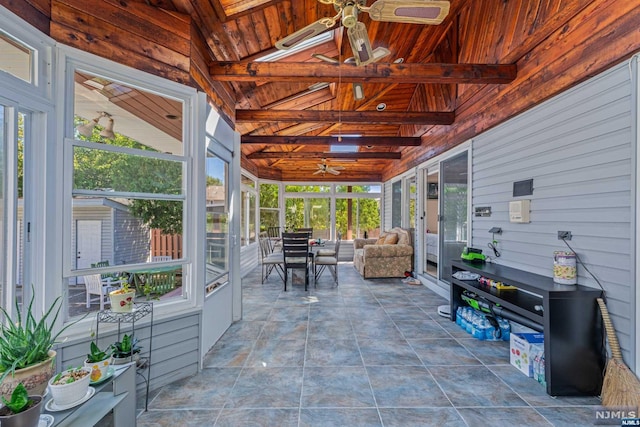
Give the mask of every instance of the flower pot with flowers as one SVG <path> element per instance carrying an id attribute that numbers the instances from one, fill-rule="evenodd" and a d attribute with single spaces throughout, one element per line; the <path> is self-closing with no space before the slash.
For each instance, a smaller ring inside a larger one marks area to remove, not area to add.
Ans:
<path id="1" fill-rule="evenodd" d="M 23 383 L 19 383 L 13 391 L 9 400 L 2 396 L 2 401 L 4 404 L 0 409 L 0 424 L 4 427 L 37 427 L 39 424 L 41 408 L 43 397 L 36 395 L 28 395 L 28 392 Z"/>
<path id="2" fill-rule="evenodd" d="M 131 312 L 133 309 L 133 303 L 135 295 L 135 291 L 130 288 L 127 278 L 123 277 L 119 280 L 121 281 L 121 286 L 120 288 L 109 293 L 111 305 L 111 311 L 116 312 Z"/>

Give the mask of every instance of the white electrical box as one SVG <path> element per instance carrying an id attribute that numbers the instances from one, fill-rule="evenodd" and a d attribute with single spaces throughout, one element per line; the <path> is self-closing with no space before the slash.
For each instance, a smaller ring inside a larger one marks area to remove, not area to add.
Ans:
<path id="1" fill-rule="evenodd" d="M 518 200 L 509 202 L 509 216 L 510 222 L 515 223 L 530 223 L 530 200 Z"/>

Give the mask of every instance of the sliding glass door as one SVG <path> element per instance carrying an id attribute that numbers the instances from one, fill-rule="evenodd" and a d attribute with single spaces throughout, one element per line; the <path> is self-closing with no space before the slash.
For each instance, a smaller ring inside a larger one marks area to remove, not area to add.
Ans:
<path id="1" fill-rule="evenodd" d="M 463 248 L 467 245 L 468 231 L 468 152 L 466 151 L 460 154 L 441 162 L 440 167 L 440 184 L 438 193 L 440 198 L 439 239 L 440 248 L 439 265 L 439 279 L 450 283 L 451 278 L 451 263 L 453 259 L 459 259 Z"/>

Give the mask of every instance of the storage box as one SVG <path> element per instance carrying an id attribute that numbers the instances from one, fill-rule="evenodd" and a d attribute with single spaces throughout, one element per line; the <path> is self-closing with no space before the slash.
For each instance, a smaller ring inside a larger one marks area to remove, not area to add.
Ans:
<path id="1" fill-rule="evenodd" d="M 530 377 L 534 377 L 534 367 L 533 365 L 534 359 L 533 355 L 544 351 L 544 334 L 540 333 L 510 333 L 510 363 L 526 375 Z"/>

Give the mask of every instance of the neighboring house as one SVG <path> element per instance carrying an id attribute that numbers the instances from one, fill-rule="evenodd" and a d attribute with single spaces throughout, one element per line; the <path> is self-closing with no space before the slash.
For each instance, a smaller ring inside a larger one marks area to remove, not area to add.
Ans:
<path id="1" fill-rule="evenodd" d="M 73 245 L 72 249 L 76 254 L 76 264 L 72 267 L 77 269 L 88 268 L 94 263 L 107 260 L 112 265 L 138 262 L 142 263 L 148 261 L 150 250 L 150 235 L 149 230 L 141 221 L 130 214 L 126 205 L 106 198 L 100 199 L 75 199 L 74 205 L 72 231 Z"/>

